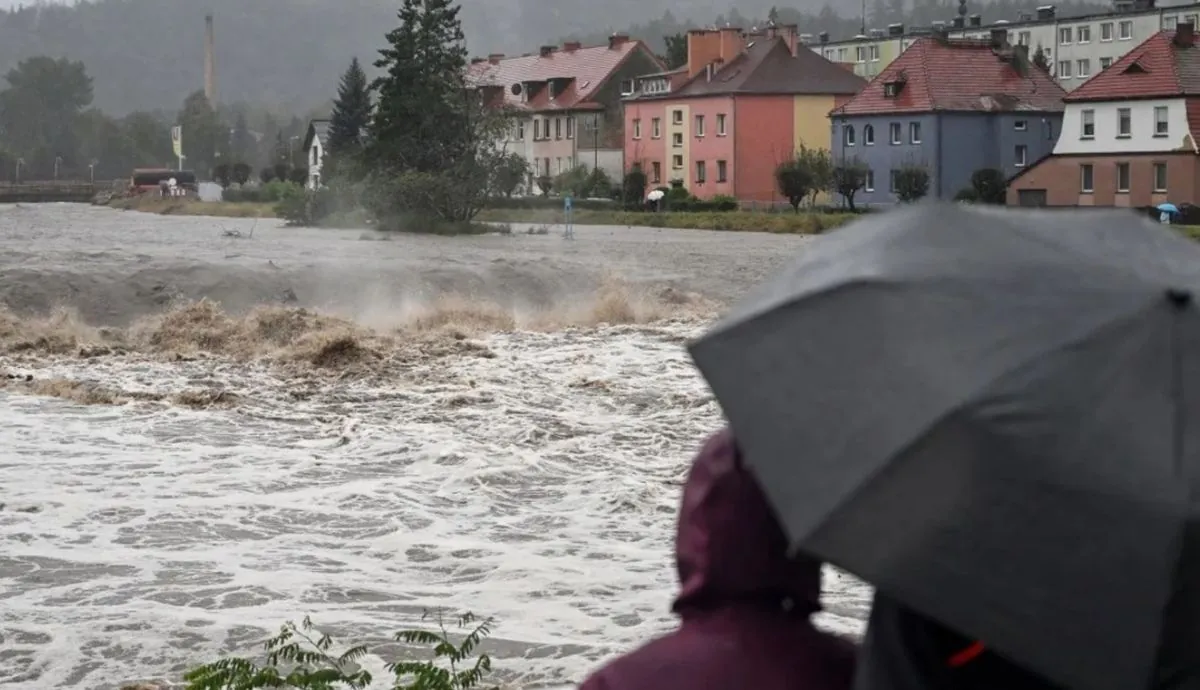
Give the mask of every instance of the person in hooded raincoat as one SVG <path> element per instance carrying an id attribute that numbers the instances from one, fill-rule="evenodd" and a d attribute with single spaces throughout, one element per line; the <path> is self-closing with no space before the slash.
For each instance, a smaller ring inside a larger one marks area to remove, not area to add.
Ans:
<path id="1" fill-rule="evenodd" d="M 672 609 L 681 618 L 679 629 L 605 665 L 582 684 L 581 690 L 849 690 L 853 675 L 855 650 L 853 644 L 814 629 L 809 618 L 820 609 L 821 564 L 813 559 L 787 557 L 788 543 L 759 486 L 742 463 L 732 435 L 727 429 L 710 439 L 695 460 L 685 484 L 677 527 L 676 556 L 681 589 Z"/>
<path id="2" fill-rule="evenodd" d="M 989 650 L 984 642 L 962 635 L 877 592 L 875 596 L 866 636 L 859 654 L 853 690 L 1063 690 L 1048 681 Z"/>

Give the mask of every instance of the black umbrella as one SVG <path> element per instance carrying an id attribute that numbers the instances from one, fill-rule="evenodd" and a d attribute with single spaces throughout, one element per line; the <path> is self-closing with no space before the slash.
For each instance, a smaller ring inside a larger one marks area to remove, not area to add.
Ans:
<path id="1" fill-rule="evenodd" d="M 853 572 L 935 620 L 985 641 L 990 648 L 1067 687 L 1088 690 L 1200 687 L 1200 387 L 1200 247 L 1162 226 L 1123 212 L 1037 212 L 930 204 L 870 217 L 810 244 L 790 267 L 760 287 L 690 349 L 796 546 Z"/>

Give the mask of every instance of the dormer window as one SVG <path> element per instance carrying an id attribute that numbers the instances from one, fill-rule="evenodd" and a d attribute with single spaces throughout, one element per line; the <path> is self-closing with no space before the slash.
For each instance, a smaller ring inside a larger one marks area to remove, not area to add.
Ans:
<path id="1" fill-rule="evenodd" d="M 884 83 L 884 96 L 887 98 L 894 98 L 898 97 L 902 90 L 905 83 L 903 80 L 892 80 Z"/>
<path id="2" fill-rule="evenodd" d="M 1128 66 L 1124 71 L 1125 73 L 1136 74 L 1146 73 L 1147 70 L 1142 66 L 1139 62 L 1135 61 Z"/>

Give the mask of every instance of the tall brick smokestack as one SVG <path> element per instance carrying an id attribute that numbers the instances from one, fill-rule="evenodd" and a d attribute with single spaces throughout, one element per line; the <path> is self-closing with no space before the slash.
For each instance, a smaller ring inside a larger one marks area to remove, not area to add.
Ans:
<path id="1" fill-rule="evenodd" d="M 216 93 L 214 43 L 214 31 L 213 14 L 207 14 L 205 20 L 206 24 L 205 39 L 204 87 L 207 100 L 215 107 L 216 103 Z"/>

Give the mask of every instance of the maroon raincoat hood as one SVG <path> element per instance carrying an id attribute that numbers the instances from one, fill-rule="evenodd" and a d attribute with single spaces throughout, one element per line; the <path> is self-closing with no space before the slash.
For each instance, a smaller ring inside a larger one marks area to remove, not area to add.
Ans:
<path id="1" fill-rule="evenodd" d="M 787 558 L 787 540 L 756 481 L 743 464 L 731 432 L 727 429 L 709 439 L 694 463 L 685 484 L 677 528 L 676 553 L 681 590 L 672 609 L 685 618 L 696 612 L 738 603 L 789 607 L 795 614 L 806 616 L 819 609 L 821 577 L 819 563 L 803 557 Z"/>

